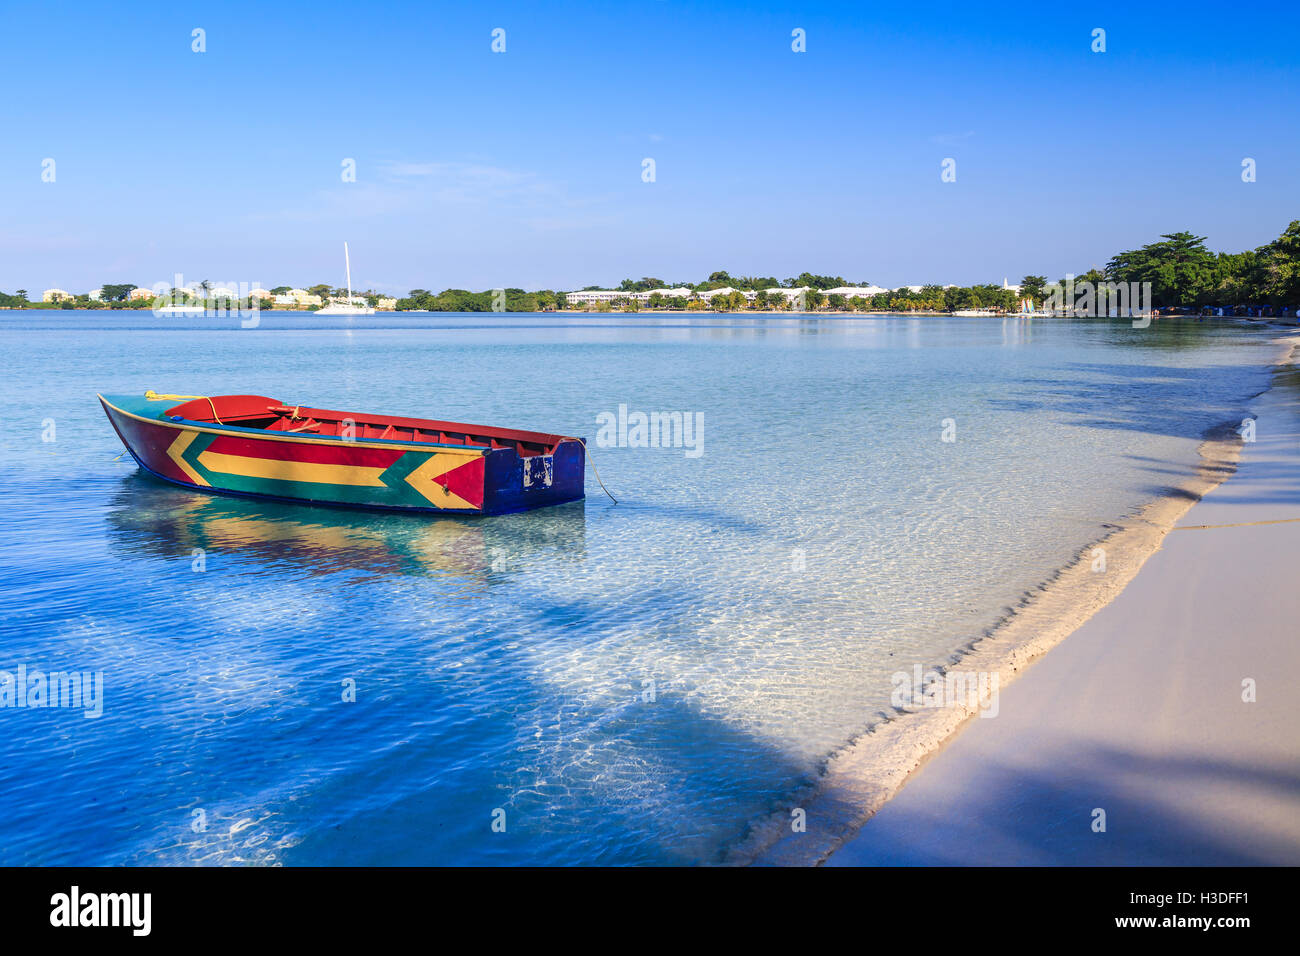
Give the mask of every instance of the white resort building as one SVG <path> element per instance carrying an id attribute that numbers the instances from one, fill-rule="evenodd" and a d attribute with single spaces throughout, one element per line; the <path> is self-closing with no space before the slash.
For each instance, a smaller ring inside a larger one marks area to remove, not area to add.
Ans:
<path id="1" fill-rule="evenodd" d="M 729 295 L 734 292 L 739 291 L 729 287 L 723 287 L 718 289 L 708 290 L 704 290 L 697 293 L 699 298 L 705 301 L 710 301 L 714 298 L 720 295 Z M 742 291 L 742 295 L 746 298 L 747 301 L 752 301 L 756 294 L 754 291 Z"/>
<path id="2" fill-rule="evenodd" d="M 652 296 L 658 295 L 664 298 L 698 299 L 708 302 L 719 295 L 740 291 L 747 301 L 753 302 L 759 292 L 752 290 L 738 290 L 728 287 L 697 292 L 687 287 L 676 287 L 633 292 L 619 290 L 588 290 L 566 293 L 566 300 L 571 305 L 589 305 L 622 301 L 632 301 L 642 304 L 647 304 Z M 779 294 L 789 300 L 809 291 L 809 287 L 789 288 L 775 287 L 764 290 L 769 299 Z"/>
<path id="3" fill-rule="evenodd" d="M 652 295 L 659 295 L 664 298 L 679 298 L 688 299 L 694 294 L 693 290 L 686 287 L 664 288 L 631 293 L 628 298 L 639 303 L 647 303 Z"/>
<path id="4" fill-rule="evenodd" d="M 810 291 L 810 287 L 805 287 L 788 288 L 776 287 L 763 290 L 767 295 L 769 299 L 779 294 L 791 301 Z"/>
<path id="5" fill-rule="evenodd" d="M 630 293 L 620 290 L 586 290 L 567 294 L 566 299 L 570 305 L 587 304 L 611 303 L 617 300 L 629 299 L 636 293 Z"/>
<path id="6" fill-rule="evenodd" d="M 833 288 L 823 291 L 826 296 L 834 294 L 843 295 L 847 300 L 854 297 L 869 298 L 876 295 L 887 293 L 892 290 L 873 285 L 861 287 L 854 287 L 850 286 Z"/>

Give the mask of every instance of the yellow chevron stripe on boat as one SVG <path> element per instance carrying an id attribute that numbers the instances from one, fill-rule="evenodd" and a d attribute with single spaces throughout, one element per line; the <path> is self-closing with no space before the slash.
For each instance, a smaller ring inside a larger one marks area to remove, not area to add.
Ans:
<path id="1" fill-rule="evenodd" d="M 463 509 L 478 510 L 476 506 L 438 485 L 432 480 L 473 459 L 471 455 L 440 453 L 433 455 L 408 475 L 406 480 L 413 488 L 439 509 Z"/>
<path id="2" fill-rule="evenodd" d="M 277 460 L 221 454 L 207 450 L 198 455 L 198 462 L 209 471 L 254 478 L 285 481 L 354 486 L 387 487 L 379 477 L 387 468 L 315 463 L 286 460 Z"/>
<path id="3" fill-rule="evenodd" d="M 168 446 L 166 454 L 191 481 L 200 486 L 209 487 L 210 483 L 201 475 L 193 469 L 183 456 L 189 445 L 197 438 L 199 433 L 194 431 L 182 431 L 172 443 Z"/>

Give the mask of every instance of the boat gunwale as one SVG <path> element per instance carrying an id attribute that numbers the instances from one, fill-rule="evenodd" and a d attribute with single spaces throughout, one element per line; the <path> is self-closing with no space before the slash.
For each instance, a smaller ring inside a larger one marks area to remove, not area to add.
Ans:
<path id="1" fill-rule="evenodd" d="M 317 417 L 324 421 L 343 421 L 349 419 L 361 421 L 374 427 L 389 425 L 396 428 L 415 428 L 431 431 L 443 431 L 460 433 L 467 436 L 486 435 L 491 439 L 545 445 L 573 439 L 571 436 L 554 433 L 487 425 L 375 413 L 367 414 L 299 405 L 295 407 L 305 413 L 302 417 Z M 463 447 L 490 447 L 481 445 Z"/>
<path id="2" fill-rule="evenodd" d="M 495 449 L 480 445 L 447 444 L 389 439 L 358 438 L 346 439 L 337 437 L 278 434 L 261 429 L 230 425 L 217 426 L 188 419 L 150 418 L 136 414 L 113 404 L 101 393 L 96 394 L 102 404 L 123 416 L 149 424 L 159 425 L 177 430 L 224 434 L 250 435 L 269 441 L 350 446 L 354 447 L 361 443 L 373 448 L 387 448 L 406 451 L 421 448 L 444 449 L 450 452 L 460 451 L 467 457 L 483 457 L 495 451 L 513 451 L 508 448 Z M 561 441 L 571 441 L 575 439 L 561 437 Z"/>

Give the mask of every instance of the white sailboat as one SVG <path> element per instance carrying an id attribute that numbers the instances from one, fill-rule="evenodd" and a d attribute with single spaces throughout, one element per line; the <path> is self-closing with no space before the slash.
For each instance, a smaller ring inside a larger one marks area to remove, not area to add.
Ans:
<path id="1" fill-rule="evenodd" d="M 357 305 L 353 303 L 350 276 L 350 262 L 348 245 L 345 241 L 345 266 L 347 286 L 347 299 L 342 304 L 331 300 L 328 305 L 318 310 L 315 314 L 338 315 L 375 315 L 375 309 L 364 305 Z"/>

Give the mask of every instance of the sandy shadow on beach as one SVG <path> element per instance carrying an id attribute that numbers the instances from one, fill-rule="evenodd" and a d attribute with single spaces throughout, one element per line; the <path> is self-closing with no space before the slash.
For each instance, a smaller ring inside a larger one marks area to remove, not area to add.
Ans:
<path id="1" fill-rule="evenodd" d="M 1195 756 L 1152 756 L 1118 749 L 1092 746 L 1062 751 L 1029 767 L 990 763 L 967 778 L 960 793 L 933 779 L 906 789 L 863 827 L 859 834 L 830 859 L 833 865 L 900 866 L 1073 865 L 1096 866 L 1296 865 L 1300 860 L 1300 771 L 1292 767 L 1263 767 L 1229 759 Z M 1105 832 L 1094 832 L 1095 810 L 1105 810 Z"/>

